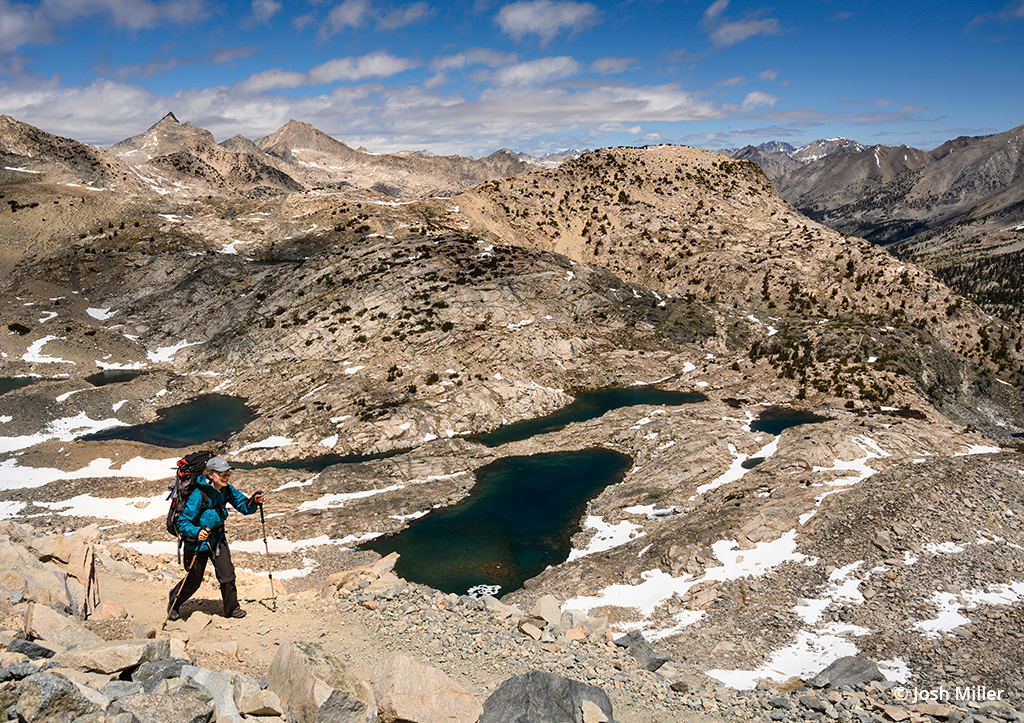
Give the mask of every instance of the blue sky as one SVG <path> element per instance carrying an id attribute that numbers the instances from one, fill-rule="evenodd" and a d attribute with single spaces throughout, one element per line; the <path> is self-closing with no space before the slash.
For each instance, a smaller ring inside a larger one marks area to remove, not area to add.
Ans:
<path id="1" fill-rule="evenodd" d="M 798 144 L 841 135 L 865 143 L 933 148 L 951 137 L 1000 132 L 1024 123 L 1024 2 L 815 0 L 776 4 L 754 0 L 572 1 L 564 0 L 412 0 L 0 0 L 0 112 L 57 134 L 104 146 L 143 131 L 168 112 L 212 131 L 219 141 L 237 134 L 253 139 L 269 134 L 292 118 L 309 123 L 354 147 L 383 151 L 407 149 L 480 156 L 505 146 L 535 154 L 566 149 L 669 142 L 710 148 L 737 147 L 776 139 Z"/>

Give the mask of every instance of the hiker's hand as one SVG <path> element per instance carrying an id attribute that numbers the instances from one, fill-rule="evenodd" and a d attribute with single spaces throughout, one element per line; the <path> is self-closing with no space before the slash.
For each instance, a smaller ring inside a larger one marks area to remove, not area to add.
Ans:
<path id="1" fill-rule="evenodd" d="M 200 530 L 200 531 L 197 537 L 198 541 L 206 541 L 209 537 L 210 530 L 204 528 Z"/>
<path id="2" fill-rule="evenodd" d="M 262 505 L 264 501 L 264 495 L 263 491 L 257 491 L 253 496 L 253 501 L 258 505 Z"/>

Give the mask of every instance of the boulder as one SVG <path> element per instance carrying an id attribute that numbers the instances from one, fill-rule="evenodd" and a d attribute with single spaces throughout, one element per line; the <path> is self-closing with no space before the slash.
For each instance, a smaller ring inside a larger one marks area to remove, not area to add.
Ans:
<path id="1" fill-rule="evenodd" d="M 111 716 L 127 712 L 139 723 L 209 723 L 213 713 L 213 707 L 189 696 L 182 694 L 161 695 L 155 694 L 137 693 L 122 698 L 112 704 L 108 712 Z"/>
<path id="2" fill-rule="evenodd" d="M 12 653 L 19 653 L 23 654 L 31 660 L 39 660 L 51 658 L 55 655 L 56 651 L 33 642 L 16 638 L 7 643 L 7 652 Z"/>
<path id="3" fill-rule="evenodd" d="M 57 723 L 70 722 L 100 710 L 100 706 L 86 698 L 74 683 L 64 678 L 51 673 L 43 672 L 25 678 L 21 683 L 16 708 L 18 720 L 27 723 Z"/>
<path id="4" fill-rule="evenodd" d="M 67 565 L 69 600 L 76 617 L 81 620 L 86 619 L 100 602 L 99 587 L 96 575 L 93 540 L 99 529 L 94 525 L 77 531 L 70 539 L 71 553 Z"/>
<path id="5" fill-rule="evenodd" d="M 239 678 L 246 678 L 254 683 L 255 687 L 259 687 L 254 680 L 243 674 L 235 671 L 214 671 L 189 665 L 182 667 L 181 675 L 207 691 L 211 697 L 217 721 L 225 723 L 229 721 L 241 721 L 241 714 L 236 705 L 235 698 L 236 683 Z"/>
<path id="6" fill-rule="evenodd" d="M 379 723 L 476 723 L 483 708 L 473 695 L 453 681 L 439 669 L 421 663 L 403 655 L 398 655 L 390 658 L 375 669 L 373 679 L 373 692 L 377 702 Z"/>
<path id="7" fill-rule="evenodd" d="M 619 638 L 614 641 L 616 646 L 627 648 L 628 652 L 636 659 L 640 666 L 649 671 L 655 671 L 669 660 L 668 656 L 656 653 L 643 636 L 640 631 L 634 630 Z"/>
<path id="8" fill-rule="evenodd" d="M 142 684 L 138 682 L 133 681 L 113 680 L 104 685 L 100 692 L 112 701 L 142 692 Z"/>
<path id="9" fill-rule="evenodd" d="M 22 594 L 26 600 L 36 602 L 46 606 L 56 603 L 69 604 L 66 581 L 68 576 L 54 565 L 43 564 L 25 548 L 15 544 L 8 538 L 0 536 L 0 586 Z"/>
<path id="10" fill-rule="evenodd" d="M 393 552 L 370 565 L 366 565 L 353 568 L 330 575 L 322 594 L 329 596 L 347 584 L 357 584 L 366 580 L 373 581 L 378 579 L 384 574 L 392 571 L 399 557 L 398 552 Z"/>
<path id="11" fill-rule="evenodd" d="M 885 677 L 880 671 L 875 663 L 856 656 L 846 656 L 836 660 L 814 677 L 807 682 L 811 687 L 819 688 L 847 686 L 854 687 L 860 684 L 875 681 L 886 681 Z"/>
<path id="12" fill-rule="evenodd" d="M 184 666 L 191 666 L 191 661 L 181 658 L 169 658 L 148 662 L 138 666 L 131 674 L 131 680 L 142 683 L 154 677 L 158 678 L 169 678 L 180 677 Z"/>
<path id="13" fill-rule="evenodd" d="M 550 625 L 557 625 L 561 620 L 562 613 L 560 602 L 553 596 L 547 593 L 536 601 L 531 611 L 531 615 L 544 619 Z"/>
<path id="14" fill-rule="evenodd" d="M 29 603 L 25 619 L 25 629 L 28 636 L 33 639 L 40 639 L 67 648 L 98 645 L 105 642 L 102 638 L 81 625 L 75 618 L 58 612 L 47 606 L 36 603 Z"/>
<path id="15" fill-rule="evenodd" d="M 481 600 L 485 607 L 501 619 L 513 618 L 517 620 L 525 616 L 518 607 L 508 605 L 489 595 L 482 595 Z"/>
<path id="16" fill-rule="evenodd" d="M 116 602 L 108 600 L 98 604 L 93 612 L 88 618 L 93 621 L 128 619 L 129 613 L 123 606 Z"/>
<path id="17" fill-rule="evenodd" d="M 170 658 L 170 643 L 169 639 L 143 640 L 130 640 L 104 642 L 98 645 L 82 646 L 59 653 L 50 660 L 64 667 L 78 670 L 105 673 L 113 673 L 135 667 L 147 662 Z"/>
<path id="18" fill-rule="evenodd" d="M 257 690 L 245 694 L 237 700 L 238 709 L 245 717 L 256 716 L 280 716 L 283 708 L 280 699 L 272 690 Z"/>
<path id="19" fill-rule="evenodd" d="M 485 701 L 479 723 L 507 723 L 512 720 L 518 723 L 595 723 L 600 720 L 614 723 L 611 703 L 607 695 L 600 688 L 542 671 L 533 671 L 508 679 Z"/>
<path id="20" fill-rule="evenodd" d="M 324 651 L 320 644 L 305 642 L 288 642 L 281 646 L 271 664 L 268 674 L 268 688 L 278 695 L 289 723 L 376 723 L 377 706 L 371 689 L 349 672 L 341 661 Z"/>

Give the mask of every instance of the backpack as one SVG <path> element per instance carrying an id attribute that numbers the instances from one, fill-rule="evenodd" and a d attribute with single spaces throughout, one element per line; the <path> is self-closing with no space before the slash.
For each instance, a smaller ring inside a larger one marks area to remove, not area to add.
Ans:
<path id="1" fill-rule="evenodd" d="M 215 455 L 214 451 L 206 450 L 200 450 L 187 455 L 177 462 L 177 470 L 174 478 L 168 486 L 170 504 L 166 520 L 166 528 L 169 534 L 178 538 L 179 555 L 184 536 L 177 530 L 177 524 L 184 507 L 192 492 L 196 488 L 195 481 L 204 472 L 207 461 Z M 209 499 L 204 491 L 200 488 L 202 499 L 202 510 L 210 507 Z"/>

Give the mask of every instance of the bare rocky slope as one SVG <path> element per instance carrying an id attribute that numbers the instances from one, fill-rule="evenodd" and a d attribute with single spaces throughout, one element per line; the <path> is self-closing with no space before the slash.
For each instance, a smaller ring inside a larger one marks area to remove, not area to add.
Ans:
<path id="1" fill-rule="evenodd" d="M 267 467 L 244 473 L 245 486 L 273 490 L 267 505 L 278 538 L 327 541 L 280 553 L 276 568 L 307 568 L 309 581 L 321 580 L 338 568 L 338 544 L 402 529 L 414 517 L 469 495 L 477 469 L 501 457 L 608 446 L 634 459 L 624 479 L 595 496 L 573 541 L 576 553 L 508 597 L 526 607 L 545 593 L 623 628 L 644 628 L 693 681 L 719 669 L 772 679 L 775 657 L 809 644 L 867 651 L 915 685 L 961 681 L 1020 690 L 1020 522 L 1022 503 L 1018 436 L 1024 429 L 1021 329 L 988 316 L 919 267 L 810 221 L 781 200 L 758 167 L 694 149 L 663 147 L 592 151 L 553 169 L 486 183 L 457 197 L 398 200 L 367 188 L 338 187 L 269 194 L 109 202 L 108 212 L 134 214 L 81 234 L 73 224 L 37 256 L 13 249 L 0 303 L 7 326 L 0 342 L 5 377 L 36 373 L 44 380 L 0 395 L 6 487 L 0 494 L 3 507 L 49 528 L 76 527 L 98 519 L 59 506 L 84 494 L 110 500 L 110 509 L 155 503 L 167 481 L 129 472 L 134 459 L 167 460 L 187 450 L 79 438 L 100 419 L 131 425 L 154 419 L 158 410 L 213 392 L 243 396 L 258 415 L 222 447 L 233 459 L 253 464 L 336 453 L 410 452 L 312 473 Z M 708 397 L 694 404 L 628 407 L 524 441 L 486 448 L 471 435 L 562 407 L 577 390 L 651 383 Z M 770 434 L 751 424 L 769 406 L 815 412 L 827 420 Z M 159 514 L 133 523 L 111 513 L 109 536 L 133 542 L 165 539 Z M 148 372 L 127 382 L 94 388 L 84 378 L 105 366 Z M 934 622 L 953 612 L 972 618 L 956 635 Z M 240 563 L 255 570 L 260 563 L 239 552 Z"/>
<path id="2" fill-rule="evenodd" d="M 868 148 L 855 144 L 807 160 L 806 148 L 796 151 L 768 144 L 761 148 L 748 147 L 731 152 L 732 157 L 757 162 L 779 189 L 780 194 L 802 212 L 836 230 L 886 245 L 897 255 L 932 270 L 955 289 L 983 306 L 987 312 L 1019 321 L 1024 317 L 1024 305 L 1018 281 L 1024 250 L 1024 163 L 1021 156 L 1024 126 L 988 136 L 955 138 L 928 152 L 905 146 L 893 147 L 878 145 Z"/>

